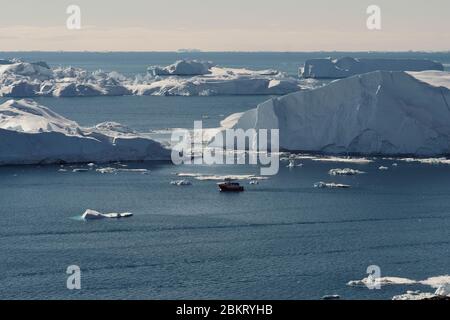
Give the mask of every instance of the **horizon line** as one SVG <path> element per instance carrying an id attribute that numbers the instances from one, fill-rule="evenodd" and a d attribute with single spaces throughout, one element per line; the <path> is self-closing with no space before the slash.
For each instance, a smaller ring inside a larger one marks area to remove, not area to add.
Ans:
<path id="1" fill-rule="evenodd" d="M 11 53 L 24 52 L 28 53 L 32 52 L 51 53 L 181 53 L 251 53 L 450 53 L 450 49 L 446 50 L 377 50 L 309 50 L 305 51 L 277 50 L 258 50 L 254 51 L 242 50 L 223 50 L 225 51 L 217 50 L 168 50 L 129 50 L 125 51 L 121 50 L 0 50 L 0 53 Z"/>

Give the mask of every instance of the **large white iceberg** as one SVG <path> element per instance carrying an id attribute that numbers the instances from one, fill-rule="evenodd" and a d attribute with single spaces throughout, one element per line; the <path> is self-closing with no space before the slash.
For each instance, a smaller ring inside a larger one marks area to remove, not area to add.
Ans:
<path id="1" fill-rule="evenodd" d="M 280 95 L 316 86 L 317 82 L 311 79 L 302 81 L 289 77 L 285 74 L 274 70 L 255 71 L 244 69 L 238 69 L 218 67 L 209 62 L 189 61 L 179 61 L 174 64 L 164 68 L 151 68 L 149 73 L 132 77 L 126 77 L 116 72 L 105 72 L 100 70 L 92 72 L 79 68 L 68 67 L 66 68 L 60 67 L 52 69 L 44 62 L 30 63 L 17 60 L 2 60 L 0 64 L 0 96 L 9 97 L 26 97 L 45 96 L 68 97 L 114 96 L 131 95 L 169 95 L 192 96 L 217 95 L 255 95 L 259 94 L 272 95 Z"/>
<path id="2" fill-rule="evenodd" d="M 291 78 L 284 74 L 273 70 L 268 70 L 256 71 L 245 69 L 226 68 L 218 67 L 211 67 L 208 74 L 191 77 L 182 77 L 176 76 L 155 78 L 154 81 L 139 83 L 127 87 L 136 95 L 195 96 L 228 95 L 281 95 L 297 91 L 301 89 L 301 84 L 298 79 Z M 312 83 L 305 83 L 304 86 L 310 86 Z"/>
<path id="3" fill-rule="evenodd" d="M 417 73 L 377 71 L 332 82 L 328 85 L 317 89 L 301 91 L 284 96 L 271 99 L 244 113 L 232 115 L 221 124 L 225 127 L 248 129 L 279 129 L 280 141 L 280 148 L 293 151 L 306 151 L 336 154 L 354 153 L 358 154 L 389 155 L 410 154 L 423 156 L 428 155 L 450 154 L 450 82 L 444 81 L 449 78 L 449 72 Z M 436 82 L 446 86 L 435 86 Z"/>
<path id="4" fill-rule="evenodd" d="M 0 165 L 21 164 L 76 163 L 124 161 L 170 160 L 170 151 L 154 140 L 149 139 L 131 131 L 125 133 L 122 126 L 110 123 L 102 124 L 92 128 L 85 128 L 30 100 L 10 100 L 0 105 Z M 117 126 L 121 130 L 116 130 Z"/>
<path id="5" fill-rule="evenodd" d="M 425 59 L 388 59 L 360 58 L 344 57 L 339 59 L 325 58 L 321 58 L 306 60 L 304 67 L 299 71 L 304 78 L 331 78 L 333 79 L 342 78 L 374 71 L 415 71 L 436 70 L 443 71 L 445 67 L 440 63 Z"/>

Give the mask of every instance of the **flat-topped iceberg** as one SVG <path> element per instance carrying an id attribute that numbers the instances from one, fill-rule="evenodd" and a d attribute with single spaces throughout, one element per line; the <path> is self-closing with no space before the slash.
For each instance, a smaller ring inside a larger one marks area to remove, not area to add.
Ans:
<path id="1" fill-rule="evenodd" d="M 350 77 L 351 76 L 376 71 L 415 71 L 436 70 L 443 71 L 445 67 L 440 63 L 425 59 L 387 59 L 365 58 L 360 58 L 344 57 L 339 59 L 325 58 L 311 59 L 306 61 L 304 66 L 300 71 L 301 76 L 305 78 L 329 78 L 334 79 Z"/>
<path id="2" fill-rule="evenodd" d="M 279 129 L 280 141 L 280 148 L 285 150 L 319 152 L 334 154 L 398 155 L 407 154 L 425 156 L 432 156 L 450 153 L 450 85 L 446 87 L 437 87 L 432 84 L 439 80 L 424 82 L 430 75 L 426 77 L 400 72 L 377 71 L 332 82 L 328 85 L 317 89 L 301 91 L 284 96 L 271 99 L 244 113 L 233 115 L 221 123 L 226 127 L 249 129 Z M 448 78 L 449 72 L 435 72 L 434 77 Z"/>
<path id="3" fill-rule="evenodd" d="M 312 79 L 300 81 L 275 70 L 252 71 L 252 70 L 219 67 L 210 62 L 194 61 L 179 61 L 167 67 L 152 67 L 147 74 L 127 77 L 116 72 L 105 72 L 101 70 L 90 72 L 80 68 L 66 67 L 51 68 L 44 62 L 29 63 L 16 60 L 4 60 L 0 65 L 0 96 L 7 97 L 29 97 L 44 96 L 67 97 L 115 96 L 130 95 L 168 95 L 191 96 L 222 95 L 280 95 L 316 86 L 316 82 Z"/>
<path id="4" fill-rule="evenodd" d="M 75 122 L 61 116 L 47 108 L 29 100 L 10 100 L 0 105 L 0 165 L 27 164 L 76 163 L 124 161 L 170 160 L 170 151 L 157 142 L 142 136 L 130 130 L 124 130 L 123 126 L 114 125 L 110 123 L 102 124 L 92 128 L 85 128 L 80 126 Z M 119 126 L 120 130 L 116 130 Z"/>

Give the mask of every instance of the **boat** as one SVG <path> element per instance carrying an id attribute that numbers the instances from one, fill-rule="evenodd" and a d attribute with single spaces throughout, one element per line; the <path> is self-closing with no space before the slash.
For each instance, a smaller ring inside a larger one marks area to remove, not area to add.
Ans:
<path id="1" fill-rule="evenodd" d="M 245 188 L 238 183 L 231 180 L 226 179 L 224 182 L 220 183 L 218 183 L 219 190 L 222 192 L 243 192 Z"/>

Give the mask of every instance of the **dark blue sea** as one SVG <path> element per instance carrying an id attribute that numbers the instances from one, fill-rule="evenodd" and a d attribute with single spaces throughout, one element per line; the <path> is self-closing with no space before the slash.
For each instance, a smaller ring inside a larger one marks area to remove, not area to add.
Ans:
<path id="1" fill-rule="evenodd" d="M 259 174 L 259 167 L 250 165 L 220 166 L 185 165 L 176 167 L 170 163 L 128 163 L 128 168 L 147 168 L 151 173 L 121 172 L 114 174 L 101 174 L 92 170 L 85 172 L 71 172 L 78 166 L 66 166 L 62 173 L 59 166 L 26 166 L 0 167 L 0 299 L 320 299 L 323 295 L 337 294 L 346 299 L 389 299 L 408 290 L 435 291 L 425 286 L 385 286 L 380 290 L 346 286 L 347 281 L 365 278 L 368 265 L 378 265 L 383 276 L 395 276 L 421 280 L 435 276 L 450 274 L 450 166 L 375 159 L 369 164 L 330 163 L 302 160 L 303 166 L 290 169 L 281 161 L 279 174 L 254 185 L 244 184 L 246 191 L 238 194 L 218 193 L 216 182 L 191 179 L 193 186 L 177 187 L 170 184 L 179 172 L 214 174 Z M 194 120 L 203 120 L 206 127 L 214 127 L 229 114 L 247 110 L 266 100 L 268 96 L 174 97 L 123 97 L 65 98 L 38 98 L 38 102 L 71 119 L 88 126 L 104 121 L 117 121 L 142 132 L 171 128 L 192 128 Z M 298 67 L 308 58 L 347 55 L 343 53 L 66 53 L 0 53 L 0 58 L 20 58 L 31 61 L 44 60 L 52 66 L 75 66 L 93 70 L 118 71 L 127 75 L 144 73 L 148 65 L 171 63 L 180 58 L 208 59 L 225 66 L 259 69 L 275 68 L 296 76 Z M 82 221 L 79 216 L 87 209 L 109 212 L 133 212 L 132 218 L 114 220 Z M 397 57 L 425 57 L 450 65 L 449 54 L 425 53 L 359 53 L 358 56 Z M 81 267 L 81 290 L 68 290 L 66 269 L 70 264 Z M 329 169 L 347 167 L 362 170 L 365 174 L 343 177 L 328 176 Z M 351 185 L 352 189 L 316 189 L 313 184 L 319 181 L 332 181 Z M 377 170 L 382 165 L 390 168 L 385 171 Z"/>

